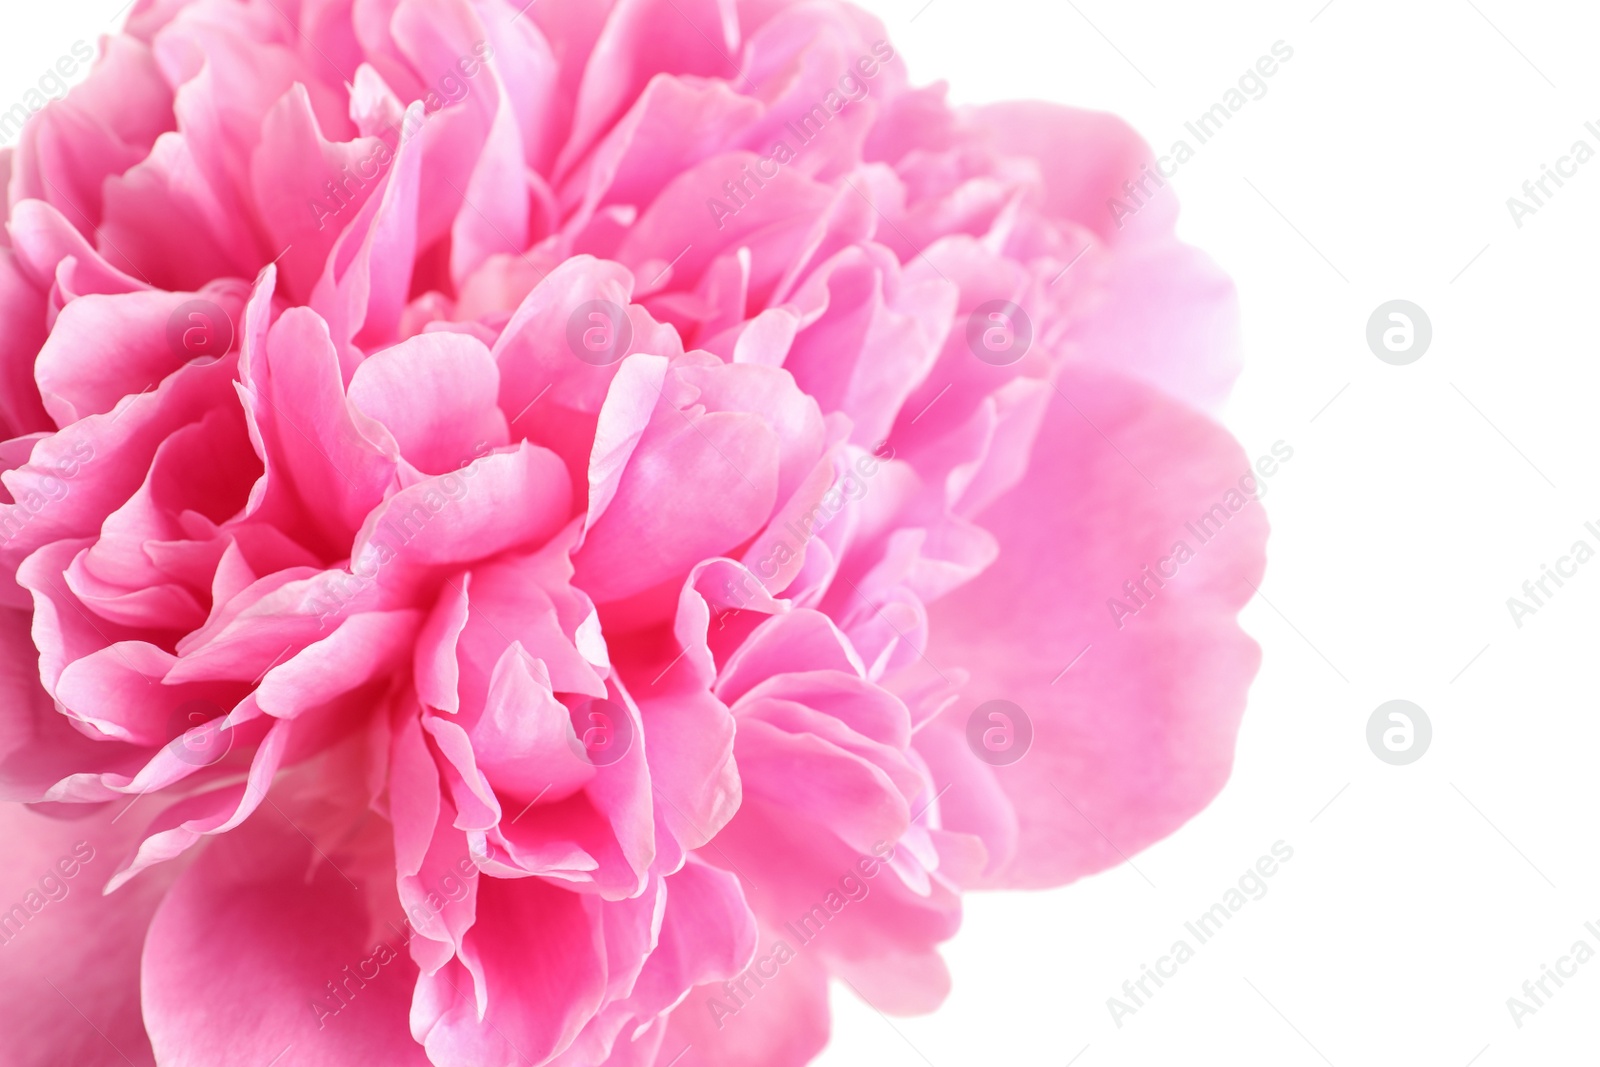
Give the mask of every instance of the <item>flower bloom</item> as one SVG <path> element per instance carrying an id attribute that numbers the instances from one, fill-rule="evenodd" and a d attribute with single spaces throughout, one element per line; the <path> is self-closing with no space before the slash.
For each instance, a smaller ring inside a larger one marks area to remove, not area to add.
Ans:
<path id="1" fill-rule="evenodd" d="M 965 890 L 1058 885 L 1109 866 L 1178 828 L 1222 787 L 1257 650 L 1233 621 L 1264 566 L 1261 508 L 1228 503 L 1226 527 L 1170 574 L 1148 569 L 1250 472 L 1240 449 L 1206 414 L 1236 373 L 1232 287 L 1203 256 L 1175 241 L 1170 192 L 1123 220 L 1105 209 L 1151 157 L 1117 119 L 1035 103 L 953 110 L 939 87 L 914 89 L 879 23 L 835 0 L 403 0 L 139 0 L 84 82 L 33 118 L 0 162 L 0 794 L 10 859 L 0 881 L 0 1046 L 9 1065 L 296 1065 L 802 1065 L 827 1041 L 827 983 L 838 977 L 886 1013 L 933 1010 L 951 982 L 937 948 L 957 930 Z"/>

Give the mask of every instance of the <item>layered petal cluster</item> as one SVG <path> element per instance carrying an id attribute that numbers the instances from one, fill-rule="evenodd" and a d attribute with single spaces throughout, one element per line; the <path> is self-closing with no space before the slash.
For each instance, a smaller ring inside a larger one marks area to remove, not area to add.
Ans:
<path id="1" fill-rule="evenodd" d="M 83 82 L 32 119 L 0 168 L 0 816 L 12 857 L 0 879 L 0 1059 L 15 1066 L 222 1063 L 781 1067 L 806 1063 L 827 1041 L 829 979 L 841 979 L 886 1013 L 932 1011 L 950 987 L 937 947 L 957 931 L 964 891 L 1058 885 L 1116 863 L 1181 826 L 1223 786 L 1257 650 L 1233 620 L 1263 570 L 1264 518 L 1239 490 L 1252 468 L 1207 414 L 1236 373 L 1233 289 L 1206 257 L 1176 241 L 1169 192 L 1124 220 L 1106 207 L 1151 156 L 1117 119 L 1038 103 L 956 110 L 939 87 L 914 88 L 879 23 L 836 0 L 138 0 Z M 1203 514 L 1220 530 L 1152 583 L 1150 570 Z M 1107 607 L 1136 578 L 1136 613 Z"/>

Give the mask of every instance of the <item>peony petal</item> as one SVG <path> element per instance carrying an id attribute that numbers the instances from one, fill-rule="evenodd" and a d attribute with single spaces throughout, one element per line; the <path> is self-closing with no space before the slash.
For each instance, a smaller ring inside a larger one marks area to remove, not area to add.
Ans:
<path id="1" fill-rule="evenodd" d="M 118 808 L 107 807 L 85 819 L 57 821 L 9 804 L 0 810 L 0 834 L 7 843 L 8 858 L 0 883 L 0 897 L 8 910 L 0 913 L 0 948 L 7 962 L 0 974 L 0 1043 L 7 1063 L 20 1067 L 54 1067 L 62 1062 L 97 1067 L 153 1067 L 154 1062 L 141 1014 L 140 960 L 148 925 L 177 871 L 158 872 L 108 899 L 99 890 L 120 853 L 131 846 L 136 828 L 132 819 L 113 824 Z"/>
<path id="2" fill-rule="evenodd" d="M 445 474 L 508 442 L 507 420 L 496 405 L 499 381 L 495 361 L 484 344 L 463 335 L 437 333 L 415 337 L 366 359 L 351 377 L 348 391 L 351 402 L 366 415 L 384 424 L 398 443 L 401 455 L 419 470 L 429 474 Z"/>
<path id="3" fill-rule="evenodd" d="M 319 857 L 286 816 L 272 812 L 266 820 L 217 840 L 179 879 L 151 920 L 142 967 L 145 1023 L 162 1067 L 200 1067 L 240 1059 L 268 1063 L 292 1045 L 296 1062 L 312 1067 L 335 1067 L 363 1061 L 427 1067 L 428 1058 L 406 1031 L 405 1014 L 415 969 L 403 951 L 403 939 L 368 912 L 363 894 L 332 862 Z"/>
<path id="4" fill-rule="evenodd" d="M 975 706 L 997 698 L 1017 703 L 1030 718 L 1036 735 L 1022 760 L 990 771 L 1017 808 L 1021 839 L 1008 865 L 989 874 L 991 883 L 1021 887 L 1056 885 L 1114 865 L 1177 829 L 1214 797 L 1229 775 L 1238 720 L 1260 652 L 1234 621 L 1264 569 L 1265 516 L 1238 488 L 1252 470 L 1240 447 L 1210 421 L 1126 379 L 1084 369 L 1062 377 L 1025 480 L 979 517 L 1000 538 L 1001 557 L 982 577 L 932 607 L 931 663 L 962 663 L 974 676 L 937 728 L 961 734 Z M 1203 541 L 1189 528 L 1214 506 L 1222 507 L 1228 525 Z M 1116 618 L 1109 604 L 1135 609 L 1118 579 L 1144 583 L 1149 600 L 1132 615 Z M 979 827 L 982 814 L 961 814 L 970 794 L 946 793 L 952 825 Z M 1194 556 L 1159 587 L 1142 577 L 1145 567 L 1173 569 L 1179 543 Z"/>

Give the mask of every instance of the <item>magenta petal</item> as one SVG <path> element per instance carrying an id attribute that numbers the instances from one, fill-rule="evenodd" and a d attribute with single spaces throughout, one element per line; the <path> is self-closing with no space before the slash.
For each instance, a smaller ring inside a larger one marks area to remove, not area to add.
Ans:
<path id="1" fill-rule="evenodd" d="M 99 891 L 119 852 L 128 846 L 134 827 L 129 819 L 112 826 L 116 810 L 108 808 L 88 819 L 57 821 L 8 804 L 2 815 L 9 858 L 0 885 L 8 909 L 0 936 L 0 951 L 7 963 L 0 973 L 0 1028 L 7 1063 L 22 1067 L 48 1067 L 66 1062 L 102 1067 L 154 1064 L 141 1015 L 140 958 L 146 928 L 171 881 L 171 871 L 106 899 Z"/>
<path id="2" fill-rule="evenodd" d="M 1025 481 L 979 516 L 1001 539 L 1001 557 L 982 577 L 933 606 L 930 660 L 965 664 L 973 677 L 939 727 L 960 733 L 974 706 L 998 698 L 1021 705 L 1036 729 L 1032 749 L 1021 761 L 991 772 L 1016 807 L 1021 839 L 1009 865 L 990 874 L 993 883 L 1011 886 L 1052 886 L 1113 865 L 1180 827 L 1215 795 L 1230 773 L 1237 725 L 1260 652 L 1234 619 L 1263 573 L 1266 524 L 1261 507 L 1238 491 L 1251 466 L 1240 448 L 1214 423 L 1126 379 L 1085 370 L 1064 375 L 1053 403 Z M 1118 617 L 1108 605 L 1115 599 L 1132 609 L 1118 583 L 1173 557 L 1180 542 L 1194 554 L 1136 615 Z M 1230 517 L 1221 532 L 1203 542 L 1185 526 L 1219 504 Z M 946 795 L 953 825 L 978 828 L 981 814 L 961 814 L 975 794 Z M 1050 682 L 1082 653 L 1084 657 L 1053 686 Z M 1115 539 L 1093 533 L 1108 525 L 1120 532 Z M 1013 653 L 1021 644 L 1033 651 L 1023 659 Z"/>
<path id="3" fill-rule="evenodd" d="M 401 455 L 420 470 L 430 474 L 445 474 L 508 442 L 507 420 L 496 405 L 499 382 L 494 359 L 483 344 L 467 336 L 438 333 L 414 338 L 366 359 L 350 378 L 349 399 L 363 413 L 384 424 L 399 444 Z"/>
<path id="4" fill-rule="evenodd" d="M 802 951 L 780 966 L 778 979 L 749 997 L 732 997 L 720 983 L 696 988 L 672 1015 L 668 1035 L 663 1045 L 663 1061 L 680 1054 L 682 1067 L 802 1067 L 816 1056 L 827 1043 L 829 1027 L 828 974 L 819 959 Z M 757 965 L 765 958 L 768 971 L 778 967 L 776 945 L 783 940 L 782 932 L 765 928 L 758 934 Z M 744 987 L 756 991 L 753 981 Z"/>
<path id="5" fill-rule="evenodd" d="M 298 1062 L 323 1067 L 366 1061 L 427 1067 L 428 1059 L 406 1030 L 406 1013 L 414 971 L 396 932 L 371 914 L 362 893 L 331 863 L 318 857 L 302 835 L 279 813 L 270 813 L 260 826 L 223 837 L 180 877 L 151 922 L 142 965 L 145 1023 L 162 1067 L 205 1067 L 239 1058 L 266 1063 L 292 1045 Z"/>
<path id="6" fill-rule="evenodd" d="M 412 1010 L 412 1025 L 436 1067 L 476 1067 L 485 1062 L 512 1061 L 519 1055 L 540 1063 L 575 1039 L 585 1015 L 599 1007 L 604 990 L 603 943 L 589 916 L 593 899 L 569 893 L 536 878 L 513 880 L 485 880 L 480 886 L 477 921 L 464 948 L 465 965 L 455 962 L 434 976 L 421 978 Z M 528 1005 L 545 1006 L 540 1010 L 527 1010 Z"/>

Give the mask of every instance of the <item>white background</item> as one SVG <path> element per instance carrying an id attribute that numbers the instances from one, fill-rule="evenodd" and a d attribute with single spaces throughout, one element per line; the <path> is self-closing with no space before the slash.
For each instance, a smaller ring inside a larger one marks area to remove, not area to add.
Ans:
<path id="1" fill-rule="evenodd" d="M 1517 1029 L 1505 1002 L 1582 937 L 1600 951 L 1600 866 L 1594 857 L 1598 558 L 1517 628 L 1505 601 L 1564 553 L 1599 516 L 1595 340 L 1600 159 L 1593 161 L 1518 229 L 1505 201 L 1582 138 L 1600 150 L 1585 121 L 1600 123 L 1600 13 L 1578 0 L 1235 0 L 869 0 L 920 82 L 947 79 L 957 103 L 1035 97 L 1122 113 L 1162 152 L 1281 39 L 1295 56 L 1177 175 L 1184 237 L 1205 248 L 1237 279 L 1245 317 L 1246 371 L 1223 417 L 1253 457 L 1282 439 L 1295 449 L 1263 500 L 1274 526 L 1263 594 L 1242 617 L 1266 653 L 1243 724 L 1233 779 L 1215 803 L 1176 835 L 1117 869 L 1051 893 L 972 896 L 963 932 L 947 947 L 956 991 L 937 1015 L 892 1022 L 836 989 L 836 1041 L 821 1062 L 828 1067 L 1237 1064 L 1495 1066 L 1594 1063 L 1600 958 L 1586 965 Z M 9 105 L 74 42 L 106 30 L 120 0 L 23 8 L 11 0 L 0 47 L 0 100 Z M 1268 887 L 1118 1029 L 1105 1002 L 1186 932 L 1279 839 L 1295 849 Z M 1399 697 L 1421 704 L 1434 725 L 1432 748 L 1412 766 L 1386 766 L 1366 748 L 1365 723 L 1378 704 Z M 1365 345 L 1366 322 L 1377 305 L 1400 297 L 1421 305 L 1433 321 L 1432 349 L 1409 367 L 1382 364 Z"/>

